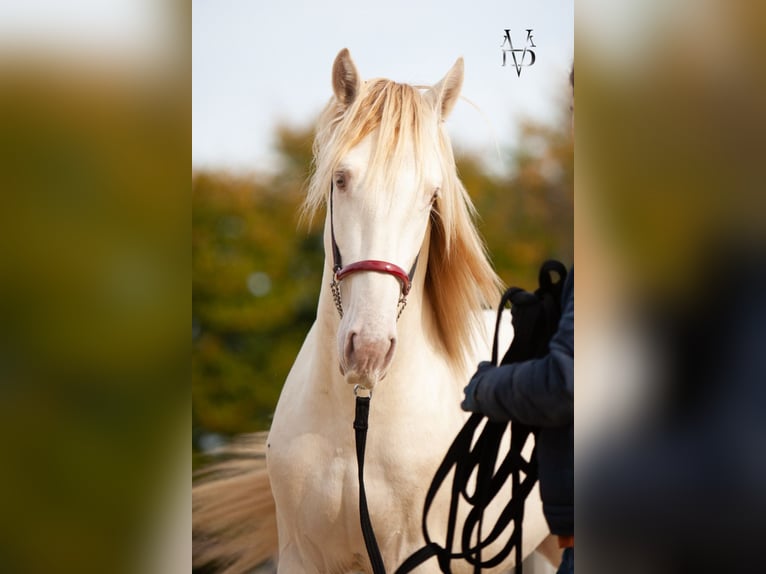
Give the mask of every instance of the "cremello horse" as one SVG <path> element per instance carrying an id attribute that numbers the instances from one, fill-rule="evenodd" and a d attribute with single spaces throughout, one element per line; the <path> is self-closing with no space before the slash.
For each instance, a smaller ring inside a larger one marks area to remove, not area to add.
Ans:
<path id="1" fill-rule="evenodd" d="M 320 118 L 314 146 L 315 168 L 305 205 L 309 214 L 327 204 L 324 238 L 326 256 L 317 316 L 282 390 L 268 437 L 266 453 L 269 480 L 276 505 L 279 574 L 371 572 L 359 523 L 357 469 L 352 422 L 354 414 L 354 387 L 372 391 L 366 462 L 366 486 L 371 518 L 388 572 L 425 543 L 421 531 L 421 512 L 431 477 L 466 417 L 460 408 L 462 391 L 478 361 L 490 357 L 484 309 L 496 303 L 500 283 L 489 262 L 472 220 L 472 203 L 458 178 L 452 151 L 443 123 L 457 101 L 463 81 L 463 64 L 460 58 L 439 83 L 425 90 L 383 79 L 362 82 L 347 49 L 338 54 L 331 73 L 334 95 Z M 528 500 L 524 526 L 525 557 L 547 536 L 536 488 Z M 237 496 L 254 495 L 259 481 L 251 479 L 248 485 L 231 483 L 227 495 L 234 507 Z M 447 521 L 447 502 L 442 500 L 429 516 Z M 416 571 L 439 572 L 434 558 Z M 504 571 L 513 566 L 511 558 L 495 571 Z"/>

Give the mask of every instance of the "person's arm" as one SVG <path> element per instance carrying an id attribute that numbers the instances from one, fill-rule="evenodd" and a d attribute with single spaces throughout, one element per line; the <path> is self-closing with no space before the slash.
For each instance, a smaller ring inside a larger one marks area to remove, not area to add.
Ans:
<path id="1" fill-rule="evenodd" d="M 465 389 L 466 397 L 461 406 L 466 410 L 483 413 L 495 421 L 510 420 L 533 426 L 560 426 L 573 422 L 574 346 L 573 334 L 574 326 L 574 307 L 573 296 L 570 292 L 566 300 L 559 326 L 549 346 L 550 352 L 542 358 L 495 367 L 490 363 L 482 363 Z"/>

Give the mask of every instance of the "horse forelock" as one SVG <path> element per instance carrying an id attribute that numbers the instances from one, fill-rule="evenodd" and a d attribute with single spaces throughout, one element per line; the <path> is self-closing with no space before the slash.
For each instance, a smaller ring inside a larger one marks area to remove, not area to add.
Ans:
<path id="1" fill-rule="evenodd" d="M 310 216 L 325 202 L 333 172 L 347 153 L 364 139 L 375 132 L 373 152 L 366 170 L 378 181 L 380 189 L 391 189 L 398 170 L 407 157 L 408 152 L 414 151 L 415 157 L 423 157 L 428 153 L 437 153 L 431 132 L 436 124 L 435 112 L 423 98 L 417 88 L 383 79 L 376 79 L 365 82 L 358 96 L 348 108 L 333 98 L 320 116 L 313 147 L 314 157 L 313 172 L 303 211 Z M 417 165 L 419 179 L 424 178 Z"/>
<path id="2" fill-rule="evenodd" d="M 450 361 L 458 368 L 466 368 L 483 325 L 480 311 L 495 304 L 501 283 L 488 260 L 485 247 L 474 224 L 475 210 L 470 198 L 458 177 L 453 151 L 448 135 L 431 104 L 421 94 L 419 88 L 382 79 L 366 81 L 356 100 L 347 108 L 333 98 L 320 117 L 314 142 L 314 167 L 304 206 L 304 215 L 311 217 L 327 199 L 333 171 L 348 152 L 365 138 L 377 130 L 368 172 L 384 179 L 379 189 L 390 189 L 398 167 L 413 149 L 417 158 L 435 154 L 440 160 L 442 176 L 441 188 L 432 215 L 430 227 L 430 246 L 425 285 L 425 295 L 434 309 L 438 336 Z M 425 176 L 416 161 L 417 177 L 421 182 Z"/>

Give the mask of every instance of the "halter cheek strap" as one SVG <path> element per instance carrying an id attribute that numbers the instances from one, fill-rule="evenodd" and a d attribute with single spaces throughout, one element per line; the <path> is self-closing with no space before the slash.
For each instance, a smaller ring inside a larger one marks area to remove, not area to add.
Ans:
<path id="1" fill-rule="evenodd" d="M 400 297 L 398 303 L 399 307 L 397 318 L 398 319 L 406 305 L 406 298 L 410 290 L 419 257 L 418 253 L 408 274 L 400 267 L 392 263 L 379 260 L 363 260 L 348 265 L 344 267 L 342 263 L 342 256 L 335 237 L 334 228 L 333 200 L 334 186 L 331 182 L 329 203 L 330 207 L 330 219 L 333 265 L 333 278 L 331 284 L 331 288 L 335 304 L 341 318 L 343 317 L 343 311 L 340 290 L 340 281 L 354 273 L 364 271 L 383 273 L 391 275 L 400 282 Z"/>

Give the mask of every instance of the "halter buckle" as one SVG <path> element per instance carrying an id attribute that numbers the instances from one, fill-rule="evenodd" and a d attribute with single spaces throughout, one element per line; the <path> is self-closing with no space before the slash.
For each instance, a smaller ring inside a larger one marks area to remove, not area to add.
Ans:
<path id="1" fill-rule="evenodd" d="M 371 399 L 373 393 L 372 389 L 363 388 L 358 384 L 357 383 L 354 387 L 353 392 L 355 397 L 359 397 L 359 392 L 361 388 L 361 391 L 369 393 L 367 397 Z"/>

